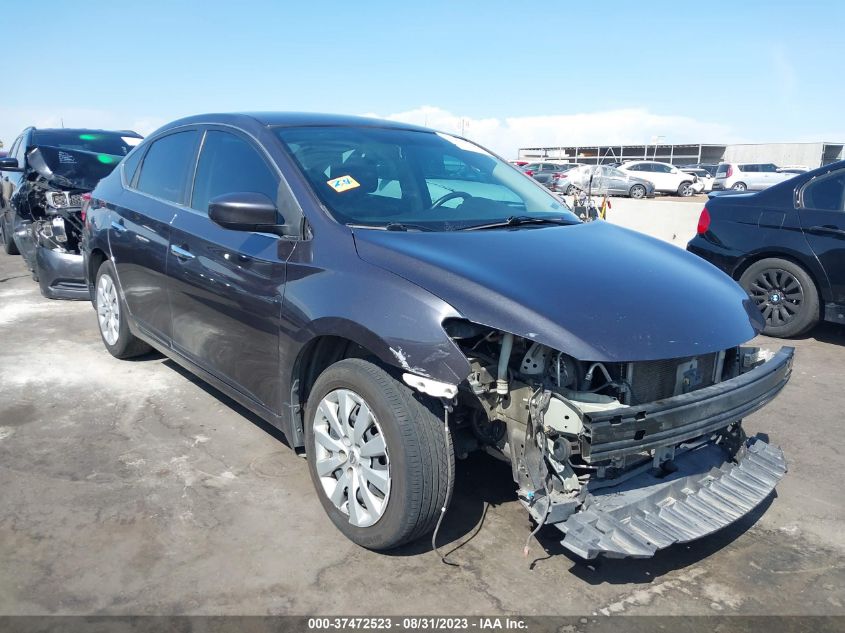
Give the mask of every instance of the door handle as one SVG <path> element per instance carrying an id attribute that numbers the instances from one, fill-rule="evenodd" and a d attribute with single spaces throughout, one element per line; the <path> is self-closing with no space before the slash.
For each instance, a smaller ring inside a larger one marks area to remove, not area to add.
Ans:
<path id="1" fill-rule="evenodd" d="M 195 259 L 196 256 L 188 250 L 172 244 L 170 246 L 170 252 L 176 257 L 181 260 L 185 261 Z"/>
<path id="2" fill-rule="evenodd" d="M 814 226 L 809 229 L 810 232 L 817 233 L 828 233 L 840 236 L 845 237 L 845 229 L 840 229 L 835 227 L 829 226 Z"/>
<path id="3" fill-rule="evenodd" d="M 124 225 L 122 220 L 117 221 L 111 221 L 111 228 L 119 233 L 123 233 L 127 231 L 127 229 Z"/>

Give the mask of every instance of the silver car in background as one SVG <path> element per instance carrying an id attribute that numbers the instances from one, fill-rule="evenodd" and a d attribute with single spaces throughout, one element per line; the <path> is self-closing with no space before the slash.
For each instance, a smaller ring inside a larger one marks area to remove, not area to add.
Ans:
<path id="1" fill-rule="evenodd" d="M 637 199 L 655 196 L 655 188 L 652 182 L 622 171 L 614 167 L 603 165 L 594 166 L 585 165 L 565 173 L 565 178 L 558 178 L 558 189 L 554 189 L 571 195 L 577 189 L 585 191 L 591 190 L 592 194 L 603 195 L 617 195 L 626 196 Z"/>

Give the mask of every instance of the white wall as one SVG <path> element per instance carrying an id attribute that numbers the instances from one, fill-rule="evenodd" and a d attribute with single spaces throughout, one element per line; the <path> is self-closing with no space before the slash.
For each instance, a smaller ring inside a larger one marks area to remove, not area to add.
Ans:
<path id="1" fill-rule="evenodd" d="M 657 199 L 636 200 L 614 197 L 610 199 L 612 207 L 607 214 L 607 221 L 640 232 L 676 245 L 681 248 L 685 248 L 687 243 L 695 234 L 699 217 L 705 201 L 686 202 L 664 201 Z"/>

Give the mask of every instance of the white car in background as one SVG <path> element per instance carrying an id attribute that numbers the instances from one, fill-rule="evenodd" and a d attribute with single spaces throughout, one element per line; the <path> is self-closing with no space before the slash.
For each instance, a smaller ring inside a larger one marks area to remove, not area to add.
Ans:
<path id="1" fill-rule="evenodd" d="M 709 193 L 712 189 L 714 178 L 708 171 L 702 168 L 681 168 L 683 172 L 693 175 L 697 177 L 697 181 L 692 185 L 694 193 Z"/>
<path id="2" fill-rule="evenodd" d="M 697 180 L 696 176 L 685 172 L 670 164 L 656 161 L 648 161 L 644 160 L 627 162 L 617 168 L 622 171 L 654 183 L 655 191 L 662 193 L 688 197 L 695 193 L 693 185 Z"/>
<path id="3" fill-rule="evenodd" d="M 713 190 L 725 190 L 730 189 L 738 191 L 743 191 L 747 190 L 758 191 L 793 177 L 797 174 L 780 172 L 777 166 L 771 163 L 720 163 L 717 168 L 716 176 L 713 185 Z"/>

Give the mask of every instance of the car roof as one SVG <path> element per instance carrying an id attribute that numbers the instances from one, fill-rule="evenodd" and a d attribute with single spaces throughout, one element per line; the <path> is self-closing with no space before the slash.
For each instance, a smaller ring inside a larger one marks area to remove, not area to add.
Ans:
<path id="1" fill-rule="evenodd" d="M 163 130 L 183 125 L 206 123 L 223 123 L 251 127 L 257 124 L 269 127 L 283 126 L 287 127 L 330 126 L 359 127 L 374 127 L 432 132 L 433 130 L 419 126 L 400 122 L 374 118 L 335 114 L 304 112 L 240 112 L 238 113 L 211 113 L 195 115 L 180 119 L 167 124 L 160 129 Z"/>
<path id="2" fill-rule="evenodd" d="M 86 133 L 104 133 L 117 134 L 125 136 L 132 136 L 142 138 L 141 135 L 136 132 L 129 130 L 112 130 L 93 128 L 40 128 L 32 127 L 31 130 L 36 132 L 65 133 L 73 134 L 77 133 L 81 134 Z"/>

